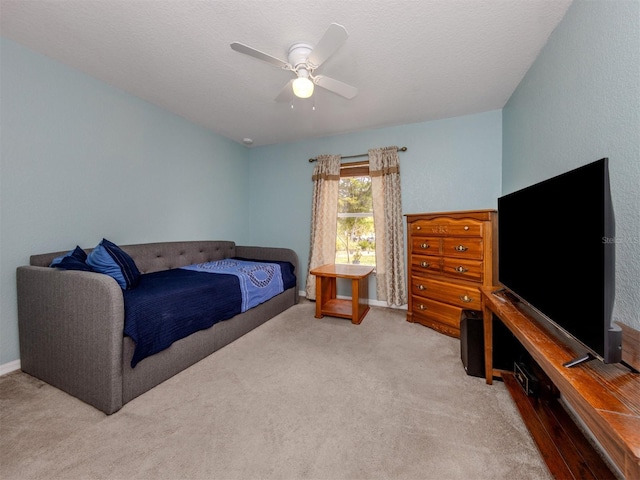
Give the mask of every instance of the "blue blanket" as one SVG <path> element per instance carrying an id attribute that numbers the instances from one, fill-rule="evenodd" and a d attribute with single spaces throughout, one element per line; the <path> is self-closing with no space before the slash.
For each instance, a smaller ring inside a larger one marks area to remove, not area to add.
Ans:
<path id="1" fill-rule="evenodd" d="M 244 312 L 284 291 L 280 265 L 273 263 L 264 263 L 232 259 L 220 260 L 192 265 L 180 268 L 187 270 L 215 274 L 227 274 L 234 275 L 238 278 L 242 296 L 241 312 Z"/>
<path id="2" fill-rule="evenodd" d="M 141 275 L 138 288 L 123 291 L 125 311 L 125 325 L 124 334 L 132 338 L 136 346 L 131 363 L 132 368 L 145 358 L 169 347 L 172 343 L 197 331 L 209 328 L 218 322 L 229 319 L 242 312 L 244 301 L 240 279 L 236 274 L 224 273 L 213 274 L 182 268 Z M 279 267 L 280 275 L 275 275 L 276 284 L 281 284 L 284 290 L 295 287 L 296 281 L 293 265 L 289 262 L 269 262 Z M 250 273 L 258 283 L 267 279 L 263 269 L 257 272 L 250 269 Z M 246 305 L 262 303 L 268 299 L 266 295 L 261 295 L 257 301 L 255 297 L 246 300 Z"/>

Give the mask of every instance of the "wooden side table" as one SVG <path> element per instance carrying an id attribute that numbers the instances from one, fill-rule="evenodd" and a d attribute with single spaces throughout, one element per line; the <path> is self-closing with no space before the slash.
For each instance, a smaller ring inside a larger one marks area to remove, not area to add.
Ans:
<path id="1" fill-rule="evenodd" d="M 327 264 L 311 270 L 311 274 L 316 276 L 316 311 L 315 318 L 321 318 L 325 315 L 351 319 L 353 324 L 360 324 L 369 309 L 368 302 L 368 277 L 374 270 L 374 266 L 333 264 Z M 352 300 L 336 298 L 336 278 L 351 279 L 352 283 Z"/>

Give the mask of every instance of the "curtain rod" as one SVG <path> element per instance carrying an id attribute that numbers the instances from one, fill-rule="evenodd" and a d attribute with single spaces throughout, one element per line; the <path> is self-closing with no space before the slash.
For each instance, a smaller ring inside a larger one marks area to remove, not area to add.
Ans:
<path id="1" fill-rule="evenodd" d="M 343 159 L 348 158 L 356 158 L 361 157 L 368 156 L 368 152 L 363 154 L 351 155 L 348 156 L 344 156 L 340 157 Z M 398 147 L 398 151 L 404 152 L 407 151 L 407 147 L 400 147 L 399 149 Z M 312 162 L 313 162 L 317 161 L 317 158 L 311 158 L 307 161 Z"/>

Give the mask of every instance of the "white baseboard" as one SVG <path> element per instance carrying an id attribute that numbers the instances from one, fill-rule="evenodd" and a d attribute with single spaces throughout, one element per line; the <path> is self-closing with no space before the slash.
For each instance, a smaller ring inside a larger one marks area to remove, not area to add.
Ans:
<path id="1" fill-rule="evenodd" d="M 17 360 L 1 365 L 0 366 L 0 376 L 7 374 L 20 369 L 21 368 L 20 361 L 21 360 Z"/>
<path id="2" fill-rule="evenodd" d="M 368 304 L 371 306 L 375 306 L 389 308 L 405 310 L 409 309 L 407 304 L 399 306 L 389 306 L 385 301 L 381 301 L 372 299 L 368 299 Z M 306 291 L 299 291 L 299 297 L 306 297 Z M 338 295 L 337 298 L 342 299 L 351 299 L 351 297 L 344 296 Z"/>

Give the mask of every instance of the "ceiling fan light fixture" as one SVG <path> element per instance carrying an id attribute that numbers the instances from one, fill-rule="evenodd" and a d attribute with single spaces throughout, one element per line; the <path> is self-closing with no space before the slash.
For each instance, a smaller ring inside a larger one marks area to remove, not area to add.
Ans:
<path id="1" fill-rule="evenodd" d="M 314 84 L 308 77 L 301 76 L 296 79 L 293 82 L 292 88 L 295 95 L 300 98 L 309 98 L 313 94 L 314 88 Z"/>
<path id="2" fill-rule="evenodd" d="M 234 51 L 251 56 L 257 59 L 295 74 L 297 78 L 288 82 L 275 99 L 276 102 L 286 102 L 294 100 L 294 96 L 304 99 L 311 97 L 314 93 L 315 85 L 323 89 L 349 99 L 354 98 L 358 92 L 357 88 L 332 78 L 321 75 L 314 75 L 315 71 L 341 47 L 347 39 L 348 34 L 344 26 L 335 23 L 331 23 L 323 36 L 315 46 L 305 43 L 294 43 L 289 47 L 287 61 L 282 60 L 256 49 L 238 42 L 231 43 L 231 47 Z M 295 96 L 290 95 L 292 90 Z"/>

